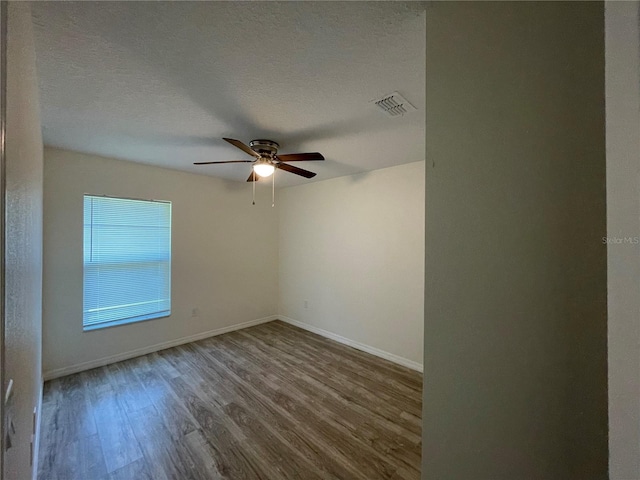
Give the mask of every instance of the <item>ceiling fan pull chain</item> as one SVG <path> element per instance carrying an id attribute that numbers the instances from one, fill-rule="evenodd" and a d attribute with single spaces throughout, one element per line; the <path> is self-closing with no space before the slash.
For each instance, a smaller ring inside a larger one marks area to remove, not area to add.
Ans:
<path id="1" fill-rule="evenodd" d="M 272 209 L 275 205 L 275 170 L 277 170 L 278 169 L 274 169 L 274 171 L 272 175 Z"/>
<path id="2" fill-rule="evenodd" d="M 252 201 L 252 205 L 255 205 L 255 192 L 256 176 L 255 172 L 252 171 L 252 175 L 253 179 L 252 184 L 253 184 L 252 188 L 253 194 Z"/>

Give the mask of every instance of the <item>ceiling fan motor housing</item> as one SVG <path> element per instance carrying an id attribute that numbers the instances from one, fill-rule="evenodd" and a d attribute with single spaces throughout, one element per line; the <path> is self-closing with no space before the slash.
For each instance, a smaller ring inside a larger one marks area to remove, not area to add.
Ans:
<path id="1" fill-rule="evenodd" d="M 257 140 L 252 140 L 249 144 L 252 150 L 261 155 L 265 155 L 271 157 L 277 154 L 279 144 L 273 141 L 264 139 L 255 139 Z"/>

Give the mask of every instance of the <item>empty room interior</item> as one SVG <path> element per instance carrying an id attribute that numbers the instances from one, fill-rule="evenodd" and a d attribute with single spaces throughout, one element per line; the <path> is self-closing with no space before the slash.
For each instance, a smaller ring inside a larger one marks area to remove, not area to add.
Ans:
<path id="1" fill-rule="evenodd" d="M 424 280 L 425 20 L 424 5 L 383 3 L 139 2 L 43 2 L 30 5 L 43 141 L 43 215 L 42 374 L 44 382 L 38 464 L 40 479 L 165 478 L 416 478 L 420 477 Z"/>
<path id="2" fill-rule="evenodd" d="M 608 255 L 619 251 L 607 243 L 610 122 L 629 101 L 613 102 L 623 89 L 604 78 L 629 64 L 604 29 L 622 36 L 632 17 L 637 30 L 637 2 L 610 9 L 602 2 L 1 2 L 2 72 L 3 183 L 4 193 L 2 375 L 3 390 L 0 480 L 278 479 L 401 480 L 633 480 L 635 434 L 619 420 L 640 404 L 622 373 L 631 357 L 606 358 L 615 339 L 629 339 L 623 312 L 607 319 Z"/>

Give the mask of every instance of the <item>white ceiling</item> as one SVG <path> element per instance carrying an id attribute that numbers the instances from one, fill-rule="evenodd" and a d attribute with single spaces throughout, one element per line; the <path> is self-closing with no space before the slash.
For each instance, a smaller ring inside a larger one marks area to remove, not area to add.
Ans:
<path id="1" fill-rule="evenodd" d="M 221 139 L 226 136 L 246 142 L 256 138 L 268 138 L 280 143 L 280 153 L 319 151 L 328 159 L 324 162 L 302 162 L 294 165 L 319 173 L 312 181 L 282 171 L 277 178 L 278 186 L 295 185 L 425 159 L 425 5 L 417 2 L 39 2 L 32 5 L 35 32 L 44 140 L 48 145 L 245 182 L 251 169 L 248 164 L 193 166 L 193 162 L 250 158 Z M 419 109 L 400 118 L 388 118 L 370 102 L 396 90 Z"/>

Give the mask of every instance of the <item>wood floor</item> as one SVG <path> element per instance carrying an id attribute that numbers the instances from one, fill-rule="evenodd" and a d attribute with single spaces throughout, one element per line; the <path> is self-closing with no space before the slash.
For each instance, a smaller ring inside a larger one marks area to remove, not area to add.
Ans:
<path id="1" fill-rule="evenodd" d="M 38 480 L 112 480 L 265 479 L 418 480 L 420 476 L 421 428 L 421 374 L 289 325 L 276 321 L 54 380 L 45 383 Z"/>

